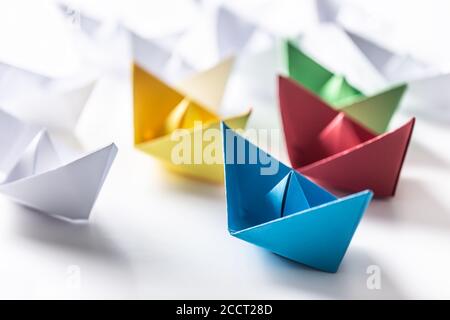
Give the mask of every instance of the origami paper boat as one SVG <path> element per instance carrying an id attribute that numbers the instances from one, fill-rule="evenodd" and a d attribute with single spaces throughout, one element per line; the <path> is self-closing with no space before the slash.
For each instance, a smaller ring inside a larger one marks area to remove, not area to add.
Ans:
<path id="1" fill-rule="evenodd" d="M 439 69 L 431 64 L 421 61 L 406 53 L 391 50 L 374 40 L 377 35 L 362 25 L 368 19 L 375 18 L 367 12 L 358 7 L 347 4 L 336 6 L 335 1 L 325 0 L 320 0 L 321 5 L 324 10 L 332 10 L 336 12 L 333 18 L 328 21 L 333 23 L 336 29 L 347 36 L 358 50 L 366 59 L 367 64 L 377 73 L 377 76 L 383 79 L 386 85 L 390 85 L 402 82 L 408 82 L 424 78 L 436 76 L 442 74 Z M 378 33 L 382 30 L 388 30 L 387 21 L 380 19 L 377 24 L 379 24 Z M 407 90 L 410 91 L 409 85 Z"/>
<path id="2" fill-rule="evenodd" d="M 318 63 L 299 49 L 290 41 L 285 41 L 283 46 L 284 50 L 284 60 L 287 70 L 288 76 L 292 78 L 336 109 L 343 112 L 347 115 L 358 121 L 377 133 L 381 133 L 385 132 L 392 117 L 401 100 L 406 88 L 404 84 L 396 86 L 369 97 L 365 96 L 362 91 L 350 84 L 343 75 L 333 73 Z"/>
<path id="3" fill-rule="evenodd" d="M 242 18 L 235 12 L 223 4 L 215 4 L 201 9 L 198 17 L 191 27 L 184 31 L 169 36 L 157 38 L 146 38 L 130 30 L 134 59 L 141 66 L 163 80 L 171 84 L 175 81 L 216 64 L 230 56 L 235 55 L 244 50 L 251 39 L 256 30 L 256 25 Z"/>
<path id="4" fill-rule="evenodd" d="M 187 77 L 195 72 L 194 67 L 175 53 L 174 53 L 176 45 L 182 35 L 175 35 L 166 39 L 147 39 L 129 30 L 133 53 L 133 58 L 136 64 L 147 70 L 165 82 L 172 83 L 178 79 Z"/>
<path id="5" fill-rule="evenodd" d="M 412 57 L 412 56 L 404 54 L 397 54 L 390 50 L 381 46 L 357 33 L 344 29 L 346 33 L 371 64 L 388 84 L 417 79 L 425 76 L 429 76 L 438 71 L 433 67 Z"/>
<path id="6" fill-rule="evenodd" d="M 205 148 L 212 143 L 204 138 L 204 133 L 211 129 L 220 131 L 220 117 L 214 112 L 219 108 L 226 82 L 232 63 L 232 59 L 228 59 L 211 69 L 196 75 L 182 82 L 175 88 L 169 86 L 138 65 L 134 63 L 133 77 L 134 111 L 135 145 L 138 149 L 156 157 L 161 160 L 171 169 L 182 174 L 201 179 L 216 182 L 223 182 L 223 171 L 221 163 L 205 163 L 204 161 L 187 163 L 174 163 L 172 152 L 179 142 L 173 139 L 173 132 L 181 133 L 179 129 L 184 129 L 183 137 L 192 141 L 192 149 L 200 148 L 202 155 Z M 250 111 L 242 115 L 228 118 L 224 120 L 233 128 L 244 128 L 249 117 Z M 200 123 L 200 127 L 195 127 L 196 123 Z M 200 137 L 200 142 L 196 137 L 194 136 Z"/>
<path id="7" fill-rule="evenodd" d="M 229 232 L 233 236 L 259 246 L 284 257 L 320 270 L 331 272 L 337 271 L 362 216 L 372 197 L 371 191 L 364 191 L 340 199 L 280 162 L 231 130 L 224 124 L 222 129 L 223 133 L 225 168 L 225 179 Z M 262 159 L 269 158 L 279 166 L 277 172 L 272 175 L 261 175 Z M 258 161 L 242 163 L 238 162 L 239 152 L 247 158 L 251 154 L 258 155 Z"/>
<path id="8" fill-rule="evenodd" d="M 6 65 L 0 65 L 0 101 L 3 109 L 12 115 L 30 123 L 57 130 L 68 132 L 73 132 L 78 122 L 80 116 L 96 84 L 96 80 L 91 77 L 65 79 L 56 79 L 37 74 Z M 24 90 L 28 91 L 26 95 L 23 94 Z"/>
<path id="9" fill-rule="evenodd" d="M 196 70 L 203 69 L 220 61 L 231 55 L 236 55 L 245 50 L 247 45 L 251 40 L 257 29 L 257 25 L 251 21 L 244 19 L 234 10 L 230 8 L 225 4 L 213 4 L 211 5 L 205 4 L 201 10 L 199 19 L 182 35 L 175 49 L 177 54 L 188 64 L 194 67 Z"/>
<path id="10" fill-rule="evenodd" d="M 417 60 L 408 55 L 398 54 L 362 36 L 347 30 L 345 30 L 355 44 L 367 58 L 373 66 L 383 78 L 387 86 L 398 83 L 403 81 L 408 83 L 408 89 L 402 104 L 407 108 L 427 114 L 440 119 L 450 120 L 450 93 L 448 89 L 450 82 L 450 73 L 446 72 L 441 72 L 433 66 Z"/>
<path id="11" fill-rule="evenodd" d="M 90 213 L 108 173 L 117 152 L 117 147 L 113 144 L 68 163 L 62 163 L 47 132 L 41 128 L 25 124 L 7 113 L 0 111 L 0 173 L 3 177 L 0 181 L 0 192 L 10 197 L 21 204 L 50 215 L 76 220 L 89 218 Z"/>
<path id="12" fill-rule="evenodd" d="M 450 92 L 446 89 L 450 82 L 450 73 L 431 64 L 417 59 L 410 55 L 387 48 L 377 41 L 370 39 L 369 35 L 371 31 L 364 31 L 364 25 L 360 25 L 369 18 L 366 13 L 351 6 L 336 7 L 332 1 L 319 1 L 323 7 L 335 12 L 340 11 L 330 21 L 335 23 L 326 23 L 313 30 L 309 30 L 301 39 L 301 47 L 331 70 L 339 70 L 353 86 L 368 95 L 403 83 L 407 83 L 407 89 L 400 104 L 400 108 L 441 120 L 450 121 Z M 348 64 L 346 70 L 341 70 L 342 62 Z"/>
<path id="13" fill-rule="evenodd" d="M 359 191 L 367 188 L 373 190 L 375 196 L 381 197 L 394 195 L 402 166 L 408 147 L 414 124 L 415 119 L 410 120 L 404 125 L 390 132 L 378 135 L 342 112 L 335 110 L 307 89 L 286 77 L 279 77 L 279 103 L 289 157 L 293 167 L 300 172 L 326 185 L 337 188 L 350 191 Z"/>

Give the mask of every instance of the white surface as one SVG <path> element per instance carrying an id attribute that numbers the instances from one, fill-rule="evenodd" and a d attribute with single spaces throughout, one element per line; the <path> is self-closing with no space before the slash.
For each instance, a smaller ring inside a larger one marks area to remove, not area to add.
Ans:
<path id="1" fill-rule="evenodd" d="M 450 298 L 450 135 L 449 126 L 422 118 L 418 119 L 410 149 L 405 162 L 396 196 L 390 199 L 372 201 L 337 274 L 329 274 L 313 270 L 288 261 L 228 235 L 226 220 L 226 205 L 222 187 L 188 180 L 165 172 L 156 161 L 132 147 L 132 113 L 129 74 L 112 73 L 101 78 L 82 116 L 77 137 L 60 137 L 75 147 L 86 149 L 95 148 L 112 140 L 116 142 L 120 150 L 88 223 L 75 224 L 57 220 L 21 207 L 0 196 L 0 250 L 2 257 L 0 267 L 0 298 L 276 298 Z M 249 126 L 276 128 L 279 124 L 277 106 L 244 95 L 232 94 L 241 90 L 236 73 L 228 91 L 231 96 L 227 101 L 240 107 L 255 106 Z M 369 290 L 366 285 L 368 265 L 378 265 L 381 269 L 382 290 Z M 397 114 L 393 126 L 404 122 L 408 116 Z M 439 39 L 434 44 L 440 47 Z"/>

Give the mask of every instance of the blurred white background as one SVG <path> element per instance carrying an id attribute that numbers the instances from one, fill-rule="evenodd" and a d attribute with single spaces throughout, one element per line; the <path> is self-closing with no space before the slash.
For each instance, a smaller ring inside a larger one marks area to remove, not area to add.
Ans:
<path id="1" fill-rule="evenodd" d="M 27 86 L 13 83 L 1 67 L 12 66 L 54 81 L 93 74 L 98 75 L 99 79 L 82 115 L 75 134 L 52 133 L 65 152 L 91 150 L 113 141 L 119 146 L 119 153 L 88 223 L 68 223 L 28 210 L 0 195 L 0 298 L 251 298 L 260 299 L 347 298 L 450 298 L 450 123 L 418 114 L 416 127 L 395 198 L 372 201 L 337 274 L 326 274 L 288 261 L 230 236 L 227 231 L 226 206 L 223 187 L 189 180 L 164 171 L 158 162 L 133 148 L 132 105 L 130 74 L 133 35 L 155 42 L 184 57 L 200 70 L 217 56 L 215 41 L 218 32 L 208 22 L 221 1 L 156 0 L 150 1 L 48 1 L 0 0 L 0 104 L 41 89 L 37 84 Z M 269 78 L 267 95 L 253 92 L 259 70 L 248 73 L 245 57 L 249 57 L 276 38 L 302 35 L 319 23 L 316 1 L 226 0 L 226 7 L 244 20 L 256 26 L 259 33 L 251 45 L 241 50 L 224 98 L 224 113 L 254 107 L 249 127 L 280 128 L 278 109 Z M 447 39 L 450 28 L 450 2 L 443 0 L 364 1 L 349 0 L 337 3 L 349 12 L 356 12 L 355 22 L 362 31 L 394 50 L 417 57 L 444 71 L 450 70 L 450 44 Z M 377 291 L 367 288 L 367 268 L 372 265 L 380 267 L 382 287 Z M 412 114 L 401 111 L 394 117 L 393 128 L 405 121 Z M 277 157 L 287 162 L 284 150 Z"/>

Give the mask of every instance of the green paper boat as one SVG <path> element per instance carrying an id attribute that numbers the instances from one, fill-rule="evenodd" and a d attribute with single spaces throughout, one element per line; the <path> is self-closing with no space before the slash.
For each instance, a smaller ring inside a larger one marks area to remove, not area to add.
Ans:
<path id="1" fill-rule="evenodd" d="M 394 113 L 397 108 L 408 85 L 404 84 L 398 85 L 371 96 L 366 96 L 361 91 L 350 84 L 342 75 L 333 73 L 320 64 L 303 52 L 290 40 L 285 40 L 282 44 L 282 62 L 289 77 L 295 80 L 300 84 L 311 91 L 333 107 L 343 112 L 355 120 L 359 122 L 376 133 L 380 134 L 385 132 Z"/>

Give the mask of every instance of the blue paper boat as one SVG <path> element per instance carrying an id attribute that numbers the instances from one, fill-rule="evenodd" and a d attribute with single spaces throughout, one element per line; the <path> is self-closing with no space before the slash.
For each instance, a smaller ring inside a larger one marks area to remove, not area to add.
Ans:
<path id="1" fill-rule="evenodd" d="M 225 163 L 225 183 L 228 217 L 228 228 L 231 235 L 264 248 L 279 255 L 314 268 L 328 272 L 336 272 L 343 258 L 358 225 L 373 195 L 369 190 L 353 194 L 340 199 L 274 158 L 257 147 L 222 123 L 223 146 Z M 274 172 L 268 170 L 270 165 L 279 169 Z"/>

